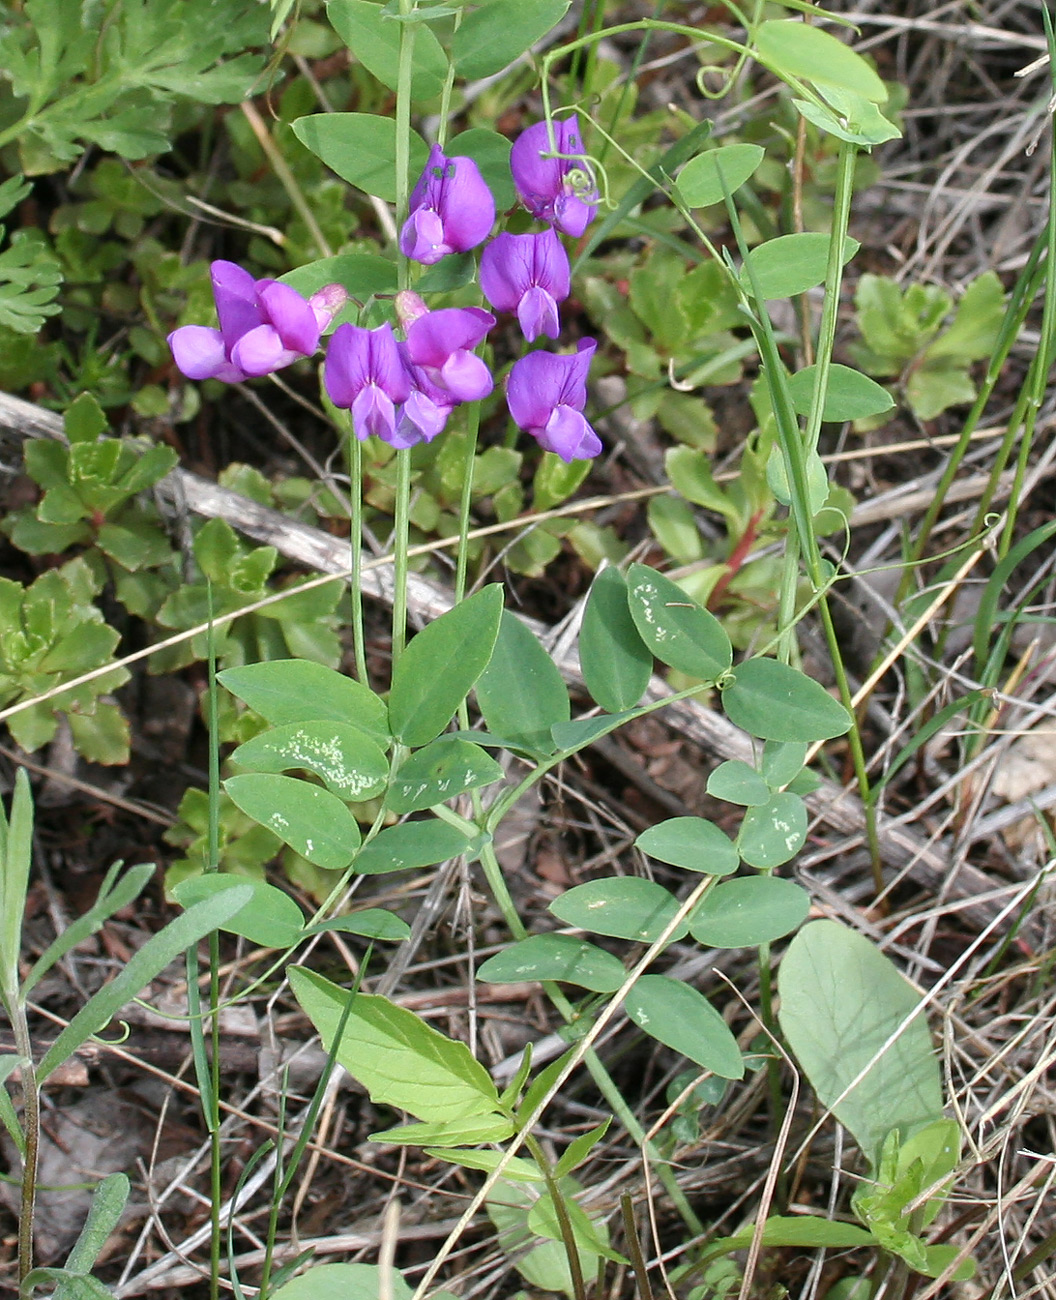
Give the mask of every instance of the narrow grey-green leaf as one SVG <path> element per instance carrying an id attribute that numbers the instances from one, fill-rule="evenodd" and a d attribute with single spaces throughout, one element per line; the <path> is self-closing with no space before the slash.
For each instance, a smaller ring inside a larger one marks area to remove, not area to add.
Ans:
<path id="1" fill-rule="evenodd" d="M 608 566 L 596 576 L 589 592 L 579 636 L 579 656 L 585 682 L 594 700 L 609 713 L 618 713 L 634 707 L 640 700 L 648 685 L 652 673 L 653 655 L 639 633 L 629 608 L 626 578 L 616 569 Z"/>
<path id="2" fill-rule="evenodd" d="M 611 877 L 575 886 L 550 903 L 550 911 L 566 924 L 600 934 L 640 942 L 654 942 L 678 912 L 679 902 L 669 891 L 654 882 L 638 877 Z M 686 934 L 689 927 L 681 923 L 671 937 L 677 940 Z"/>
<path id="3" fill-rule="evenodd" d="M 750 734 L 764 740 L 814 742 L 842 735 L 851 727 L 852 719 L 843 706 L 830 695 L 821 684 L 790 666 L 773 659 L 755 657 L 737 666 L 733 681 L 722 691 L 723 707 L 730 721 Z"/>
<path id="4" fill-rule="evenodd" d="M 707 819 L 695 817 L 679 817 L 668 819 L 649 828 L 638 836 L 635 843 L 642 852 L 658 860 L 690 870 L 716 876 L 726 875 L 736 870 L 740 864 L 740 858 L 734 845 L 720 828 Z"/>
<path id="5" fill-rule="evenodd" d="M 353 724 L 384 744 L 389 740 L 388 720 L 385 704 L 377 695 L 359 682 L 321 664 L 303 659 L 288 659 L 262 662 L 223 670 L 217 675 L 220 683 L 273 725 L 325 720 Z"/>
<path id="6" fill-rule="evenodd" d="M 821 920 L 809 923 L 792 940 L 779 968 L 780 1024 L 788 1042 L 819 1099 L 853 1135 L 875 1169 L 885 1137 L 896 1128 L 906 1137 L 910 1129 L 942 1119 L 941 1071 L 924 1015 L 917 1014 L 922 999 L 895 966 L 869 939 L 834 921 Z"/>
<path id="7" fill-rule="evenodd" d="M 385 752 L 367 733 L 349 723 L 317 720 L 308 722 L 287 723 L 259 734 L 237 748 L 230 758 L 234 764 L 256 772 L 279 773 L 294 769 L 311 771 L 322 779 L 328 790 L 347 802 L 364 801 L 381 793 L 387 781 L 389 766 Z"/>
<path id="8" fill-rule="evenodd" d="M 489 662 L 498 633 L 503 601 L 501 585 L 491 584 L 459 604 L 428 625 L 411 640 L 394 671 L 388 712 L 394 735 L 410 748 L 426 744 L 442 732 Z"/>
<path id="9" fill-rule="evenodd" d="M 690 920 L 690 932 L 702 945 L 727 949 L 757 946 L 780 938 L 794 930 L 806 919 L 810 905 L 810 895 L 793 881 L 766 875 L 734 879 L 720 884 L 708 892 Z"/>
<path id="10" fill-rule="evenodd" d="M 252 891 L 247 887 L 240 887 L 194 905 L 154 935 L 120 968 L 114 978 L 97 991 L 78 1012 L 47 1051 L 38 1068 L 38 1080 L 41 1084 L 90 1037 L 104 1028 L 125 1003 L 135 996 L 174 960 L 207 934 L 220 927 L 249 901 Z"/>
<path id="11" fill-rule="evenodd" d="M 600 993 L 613 993 L 619 988 L 625 977 L 624 967 L 616 957 L 595 945 L 568 935 L 544 934 L 531 936 L 510 946 L 489 958 L 478 968 L 477 977 L 484 982 L 500 984 L 527 981 L 558 981 L 570 983 Z"/>
<path id="12" fill-rule="evenodd" d="M 368 1090 L 374 1103 L 397 1106 L 424 1122 L 444 1122 L 489 1114 L 496 1109 L 498 1094 L 494 1082 L 464 1044 L 441 1035 L 414 1013 L 379 996 L 356 993 L 347 1016 L 336 1051 L 337 1061 Z M 349 999 L 349 992 L 304 967 L 292 967 L 287 973 L 297 999 L 319 1033 L 325 1049 L 331 1051 Z"/>
<path id="13" fill-rule="evenodd" d="M 628 575 L 628 600 L 631 616 L 642 639 L 655 656 L 662 662 L 687 674 L 708 681 L 715 681 L 728 671 L 732 662 L 732 649 L 729 639 L 718 620 L 667 578 L 648 566 L 631 565 Z"/>
<path id="14" fill-rule="evenodd" d="M 271 831 L 308 861 L 325 869 L 342 870 L 351 862 L 361 842 L 361 834 L 356 819 L 344 803 L 329 791 L 301 780 L 280 775 L 251 773 L 229 777 L 222 785 L 236 805 L 248 816 Z"/>
<path id="15" fill-rule="evenodd" d="M 515 615 L 504 611 L 491 659 L 476 683 L 477 700 L 486 723 L 491 731 L 508 739 L 514 747 L 545 755 L 553 753 L 556 747 L 550 727 L 570 720 L 570 700 L 561 673 L 532 631 Z"/>
<path id="16" fill-rule="evenodd" d="M 400 815 L 429 808 L 470 790 L 501 780 L 504 775 L 501 765 L 478 745 L 460 739 L 443 737 L 415 752 L 399 767 L 386 798 L 386 806 Z"/>
<path id="17" fill-rule="evenodd" d="M 735 1038 L 723 1019 L 702 994 L 690 985 L 661 975 L 643 975 L 625 998 L 625 1008 L 630 1019 L 644 1032 L 722 1078 L 739 1079 L 744 1075 L 744 1062 Z"/>

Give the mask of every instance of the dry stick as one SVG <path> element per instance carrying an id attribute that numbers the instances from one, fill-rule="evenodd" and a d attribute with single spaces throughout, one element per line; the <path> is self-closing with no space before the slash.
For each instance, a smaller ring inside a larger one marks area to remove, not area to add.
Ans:
<path id="1" fill-rule="evenodd" d="M 220 517 L 251 539 L 274 546 L 282 555 L 322 574 L 295 590 L 349 576 L 347 541 L 292 519 L 182 469 L 176 469 L 154 489 L 164 501 L 207 517 Z M 692 700 L 682 700 L 663 711 L 671 729 L 720 758 L 752 761 L 752 742 L 722 715 Z M 946 886 L 950 863 L 948 854 L 927 844 L 909 830 L 880 819 L 881 853 L 885 865 L 908 874 L 920 887 L 936 891 Z M 807 800 L 812 812 L 836 832 L 855 837 L 864 834 L 865 813 L 858 795 L 826 779 Z M 0 392 L 0 427 L 30 437 L 62 438 L 62 417 Z M 448 590 L 413 573 L 408 573 L 408 604 L 423 621 L 437 618 L 453 606 L 453 596 Z M 393 594 L 392 562 L 384 559 L 363 563 L 363 593 L 391 605 Z M 969 900 L 993 892 L 993 881 L 971 864 L 963 864 L 949 896 Z M 24 703 L 0 710 L 0 720 L 113 670 L 112 662 Z M 990 924 L 1000 909 L 997 901 L 981 898 L 963 909 L 962 915 L 979 929 Z M 124 666 L 206 630 L 204 623 L 120 659 Z M 556 665 L 570 686 L 584 688 L 577 654 L 569 650 Z M 215 621 L 214 627 L 285 598 L 290 591 L 281 591 Z M 674 693 L 659 676 L 652 677 L 645 699 L 652 702 Z M 553 630 L 534 619 L 523 618 L 524 623 L 549 645 Z M 437 547 L 412 548 L 412 553 L 430 552 Z M 480 529 L 470 536 L 484 535 L 497 529 Z M 655 495 L 654 488 L 633 495 Z"/>

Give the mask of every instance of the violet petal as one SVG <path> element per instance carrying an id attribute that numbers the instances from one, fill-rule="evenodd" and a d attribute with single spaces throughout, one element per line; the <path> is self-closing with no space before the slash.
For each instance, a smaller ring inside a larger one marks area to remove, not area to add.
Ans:
<path id="1" fill-rule="evenodd" d="M 228 363 L 222 335 L 218 330 L 198 325 L 185 325 L 170 333 L 167 340 L 175 362 L 180 371 L 189 379 L 198 381 L 216 377 Z"/>
<path id="2" fill-rule="evenodd" d="M 249 377 L 258 377 L 272 373 L 299 358 L 303 354 L 285 348 L 278 332 L 272 325 L 263 324 L 248 332 L 236 343 L 231 352 L 231 361 Z"/>
<path id="3" fill-rule="evenodd" d="M 315 313 L 307 300 L 291 286 L 277 282 L 273 282 L 260 291 L 260 301 L 268 320 L 274 327 L 286 349 L 307 356 L 314 352 L 318 345 L 320 329 Z"/>
<path id="4" fill-rule="evenodd" d="M 357 437 L 362 441 L 372 434 L 385 441 L 390 441 L 395 431 L 395 407 L 390 397 L 375 383 L 369 383 L 357 395 L 351 405 L 353 428 Z"/>
<path id="5" fill-rule="evenodd" d="M 553 339 L 558 339 L 560 331 L 560 324 L 558 307 L 552 295 L 545 289 L 538 287 L 532 287 L 524 294 L 516 308 L 519 324 L 526 340 L 531 343 L 542 333 Z"/>
<path id="6" fill-rule="evenodd" d="M 220 328 L 228 353 L 243 335 L 264 322 L 259 306 L 257 284 L 250 274 L 235 263 L 219 259 L 211 264 L 210 271 Z"/>
<path id="7" fill-rule="evenodd" d="M 458 350 L 449 357 L 439 371 L 441 383 L 450 393 L 460 401 L 472 401 L 481 399 L 492 392 L 494 381 L 483 360 L 469 351 Z"/>
<path id="8" fill-rule="evenodd" d="M 602 443 L 593 429 L 580 412 L 562 404 L 556 407 L 542 430 L 534 431 L 537 439 L 544 449 L 557 454 L 567 463 L 577 459 L 591 459 L 602 451 Z"/>
<path id="9" fill-rule="evenodd" d="M 440 211 L 445 230 L 446 241 L 456 252 L 465 252 L 477 246 L 489 235 L 495 220 L 495 206 L 494 199 L 474 160 L 468 157 L 459 156 L 452 159 L 454 173 L 445 175 Z"/>

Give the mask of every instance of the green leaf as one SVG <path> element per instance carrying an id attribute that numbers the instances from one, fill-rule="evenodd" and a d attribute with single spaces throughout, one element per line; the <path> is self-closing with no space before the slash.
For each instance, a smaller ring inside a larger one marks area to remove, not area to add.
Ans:
<path id="1" fill-rule="evenodd" d="M 106 765 L 120 765 L 128 762 L 130 754 L 130 725 L 117 704 L 101 701 L 96 703 L 91 713 L 68 712 L 67 717 L 75 749 L 88 761 Z"/>
<path id="2" fill-rule="evenodd" d="M 468 1143 L 501 1142 L 512 1136 L 514 1126 L 510 1119 L 499 1113 L 491 1113 L 440 1123 L 419 1123 L 404 1125 L 370 1134 L 368 1140 L 405 1145 L 459 1146 Z"/>
<path id="3" fill-rule="evenodd" d="M 261 880 L 253 880 L 243 876 L 214 872 L 189 878 L 176 885 L 172 891 L 178 903 L 185 908 L 234 888 L 251 887 L 251 896 L 241 909 L 218 928 L 242 936 L 263 947 L 283 949 L 293 946 L 304 934 L 304 917 L 296 902 L 281 890 Z"/>
<path id="4" fill-rule="evenodd" d="M 94 395 L 88 392 L 82 392 L 65 410 L 63 427 L 70 444 L 85 442 L 92 443 L 109 427 L 109 421 Z"/>
<path id="5" fill-rule="evenodd" d="M 458 76 L 468 81 L 488 77 L 501 71 L 543 37 L 558 23 L 568 9 L 569 0 L 491 0 L 467 15 L 452 39 L 452 56 Z"/>
<path id="6" fill-rule="evenodd" d="M 597 1144 L 605 1135 L 611 1123 L 611 1116 L 596 1126 L 572 1140 L 565 1149 L 554 1168 L 553 1174 L 555 1178 L 560 1179 L 571 1173 L 582 1163 Z"/>
<path id="7" fill-rule="evenodd" d="M 394 671 L 389 703 L 389 716 L 393 734 L 404 744 L 412 748 L 431 742 L 444 729 L 489 662 L 498 635 L 503 598 L 501 585 L 491 584 L 459 604 L 428 625 L 411 640 Z"/>
<path id="8" fill-rule="evenodd" d="M 839 139 L 870 149 L 875 145 L 901 137 L 900 129 L 881 113 L 875 104 L 861 95 L 819 82 L 816 87 L 828 102 L 824 104 L 793 98 L 793 105 L 807 121 Z"/>
<path id="9" fill-rule="evenodd" d="M 382 12 L 382 5 L 371 0 L 328 0 L 326 16 L 353 56 L 390 90 L 397 91 L 401 25 L 387 20 Z M 414 40 L 411 79 L 411 96 L 413 100 L 425 100 L 440 96 L 448 69 L 447 58 L 436 36 L 427 25 L 419 23 Z"/>
<path id="10" fill-rule="evenodd" d="M 114 1173 L 102 1179 L 94 1189 L 86 1221 L 66 1260 L 65 1269 L 72 1274 L 86 1274 L 94 1267 L 110 1236 L 117 1228 L 129 1196 L 130 1182 L 125 1173 Z M 67 1294 L 61 1282 L 55 1292 L 55 1300 L 61 1300 Z"/>
<path id="11" fill-rule="evenodd" d="M 61 268 L 39 231 L 27 230 L 15 232 L 8 247 L 0 255 L 0 326 L 21 334 L 35 334 L 41 329 L 46 318 L 59 312 L 60 306 L 55 300 L 64 277 Z"/>
<path id="12" fill-rule="evenodd" d="M 398 286 L 396 264 L 375 254 L 351 253 L 327 257 L 301 266 L 279 277 L 280 282 L 288 284 L 307 298 L 331 283 L 341 284 L 351 297 L 364 301 L 378 294 L 394 293 Z M 343 312 L 338 314 L 332 326 L 354 317 L 347 317 Z"/>
<path id="13" fill-rule="evenodd" d="M 515 943 L 489 958 L 478 968 L 477 978 L 488 983 L 503 984 L 527 981 L 557 981 L 569 983 L 600 993 L 613 993 L 620 987 L 625 977 L 624 967 L 616 957 L 595 945 L 568 935 L 552 934 L 539 934 Z"/>
<path id="14" fill-rule="evenodd" d="M 732 196 L 755 172 L 765 155 L 764 148 L 747 142 L 721 146 L 707 151 L 690 160 L 678 175 L 677 187 L 685 203 L 691 207 L 703 207 L 723 202 L 726 195 Z"/>
<path id="15" fill-rule="evenodd" d="M 346 802 L 364 801 L 381 793 L 387 784 L 389 765 L 385 753 L 367 733 L 350 724 L 324 720 L 287 723 L 259 734 L 237 748 L 231 756 L 233 764 L 256 772 L 279 773 L 294 769 L 310 770 L 322 779 L 327 789 Z"/>
<path id="16" fill-rule="evenodd" d="M 737 805 L 748 806 L 768 803 L 771 794 L 770 787 L 757 770 L 743 760 L 728 760 L 718 765 L 709 776 L 706 785 L 707 793 L 714 797 Z"/>
<path id="17" fill-rule="evenodd" d="M 474 160 L 494 198 L 497 211 L 502 212 L 515 205 L 517 197 L 510 166 L 511 141 L 506 137 L 486 128 L 476 127 L 460 133 L 448 142 L 447 151 L 449 157 L 467 156 Z M 535 509 L 546 509 L 557 502 L 540 505 L 537 498 Z M 583 462 L 586 467 L 583 471 L 583 476 L 588 471 L 590 462 Z"/>
<path id="18" fill-rule="evenodd" d="M 426 809 L 454 798 L 468 790 L 478 788 L 502 779 L 504 775 L 501 765 L 480 747 L 470 742 L 456 738 L 442 737 L 412 754 L 398 769 L 385 800 L 386 806 L 400 815 Z"/>
<path id="19" fill-rule="evenodd" d="M 269 1294 L 271 1300 L 381 1300 L 383 1279 L 381 1270 L 377 1265 L 339 1263 L 315 1265 Z M 414 1292 L 398 1270 L 391 1269 L 388 1284 L 391 1300 L 409 1300 Z"/>
<path id="20" fill-rule="evenodd" d="M 570 720 L 570 700 L 561 673 L 532 631 L 512 613 L 504 611 L 491 659 L 476 683 L 477 700 L 488 728 L 509 741 L 511 746 L 544 755 L 554 753 L 555 746 L 550 727 Z"/>
<path id="21" fill-rule="evenodd" d="M 396 201 L 396 124 L 393 118 L 357 113 L 320 113 L 299 118 L 291 124 L 296 137 L 327 166 L 343 179 L 367 193 L 388 202 Z M 411 176 L 416 177 L 425 167 L 429 150 L 419 135 L 411 130 L 409 165 Z"/>
<path id="22" fill-rule="evenodd" d="M 952 406 L 966 405 L 972 402 L 976 395 L 976 388 L 964 364 L 956 360 L 928 361 L 911 371 L 906 380 L 905 393 L 909 406 L 920 420 L 931 420 Z"/>
<path id="23" fill-rule="evenodd" d="M 318 721 L 350 723 L 386 745 L 390 739 L 385 703 L 369 689 L 353 679 L 315 662 L 301 659 L 288 659 L 263 662 L 224 670 L 218 674 L 219 682 L 272 725 Z"/>
<path id="24" fill-rule="evenodd" d="M 780 938 L 800 926 L 809 912 L 810 898 L 809 893 L 793 882 L 772 875 L 739 878 L 720 884 L 708 892 L 690 919 L 690 931 L 700 944 L 726 949 L 757 946 Z"/>
<path id="25" fill-rule="evenodd" d="M 505 1152 L 492 1150 L 450 1150 L 441 1148 L 433 1149 L 427 1147 L 423 1153 L 428 1156 L 432 1156 L 464 1167 L 491 1173 L 504 1157 Z M 514 1157 L 505 1164 L 502 1177 L 513 1182 L 542 1183 L 545 1177 L 536 1165 L 525 1159 Z"/>
<path id="26" fill-rule="evenodd" d="M 829 234 L 814 232 L 799 232 L 775 237 L 749 251 L 739 278 L 745 293 L 767 300 L 780 299 L 796 296 L 824 283 L 827 274 L 830 240 Z M 848 235 L 843 245 L 843 264 L 849 262 L 860 248 L 859 242 Z"/>
<path id="27" fill-rule="evenodd" d="M 424 867 L 447 861 L 471 851 L 476 843 L 457 828 L 434 817 L 407 822 L 385 829 L 363 847 L 353 863 L 357 874 L 382 874 L 393 871 Z"/>
<path id="28" fill-rule="evenodd" d="M 587 600 L 579 636 L 579 655 L 585 682 L 594 700 L 609 713 L 618 713 L 634 707 L 645 692 L 652 674 L 653 656 L 640 635 L 631 614 L 628 601 L 627 582 L 617 569 L 608 566 L 595 577 Z"/>
<path id="29" fill-rule="evenodd" d="M 668 891 L 654 882 L 638 877 L 628 876 L 607 878 L 588 882 L 568 890 L 550 904 L 549 910 L 565 924 L 607 936 L 648 943 L 655 941 L 675 916 L 679 907 L 678 900 Z M 674 941 L 685 936 L 688 925 L 679 925 L 671 936 Z"/>
<path id="30" fill-rule="evenodd" d="M 758 869 L 769 871 L 788 861 L 798 853 L 805 842 L 808 825 L 807 810 L 799 794 L 787 791 L 773 794 L 766 803 L 749 808 L 744 817 L 736 840 L 738 852 L 745 862 Z"/>
<path id="31" fill-rule="evenodd" d="M 817 84 L 826 83 L 845 88 L 877 104 L 886 102 L 888 93 L 881 79 L 864 59 L 831 34 L 821 28 L 794 20 L 769 20 L 760 24 L 753 33 L 756 56 L 780 77 L 793 77 Z"/>
<path id="32" fill-rule="evenodd" d="M 875 1244 L 872 1235 L 866 1230 L 856 1225 L 828 1220 L 815 1215 L 805 1214 L 793 1216 L 769 1216 L 765 1222 L 762 1237 L 763 1245 L 770 1247 L 798 1247 L 804 1249 L 819 1249 L 823 1248 L 848 1249 Z M 708 1246 L 708 1257 L 714 1257 L 747 1248 L 753 1240 L 755 1229 L 754 1225 L 732 1236 L 715 1240 Z"/>
<path id="33" fill-rule="evenodd" d="M 893 965 L 869 940 L 834 921 L 822 920 L 809 923 L 792 939 L 779 968 L 780 1026 L 820 1101 L 852 1134 L 875 1168 L 884 1139 L 893 1128 L 904 1133 L 942 1118 L 941 1073 L 925 1018 L 917 1013 L 922 999 Z"/>
<path id="34" fill-rule="evenodd" d="M 1005 296 L 1003 286 L 995 272 L 984 272 L 968 285 L 959 301 L 952 324 L 928 347 L 925 357 L 928 362 L 942 358 L 956 359 L 962 363 L 983 359 L 990 355 L 997 341 L 1005 310 Z"/>
<path id="35" fill-rule="evenodd" d="M 827 422 L 840 422 L 862 419 L 891 410 L 895 405 L 895 401 L 887 390 L 860 372 L 834 362 L 829 369 L 828 384 L 823 400 L 822 419 Z M 816 367 L 812 365 L 793 374 L 788 380 L 788 390 L 797 414 L 806 415 L 811 411 Z"/>
<path id="36" fill-rule="evenodd" d="M 501 1178 L 486 1199 L 487 1212 L 496 1230 L 496 1244 L 530 1286 L 543 1292 L 562 1292 L 571 1298 L 575 1295 L 564 1243 L 557 1240 L 540 1240 L 529 1225 L 529 1216 L 541 1198 L 540 1189 L 524 1187 Z M 592 1278 L 596 1276 L 601 1256 L 598 1251 L 590 1248 L 577 1238 L 576 1242 L 582 1276 Z M 581 1189 L 572 1176 L 566 1176 L 560 1186 L 568 1199 Z M 599 1224 L 598 1230 L 604 1233 L 604 1224 Z"/>
<path id="37" fill-rule="evenodd" d="M 350 933 L 373 940 L 403 942 L 411 936 L 410 927 L 399 917 L 384 909 L 366 908 L 358 912 L 331 918 L 309 927 L 305 932 L 305 937 L 326 932 Z"/>
<path id="38" fill-rule="evenodd" d="M 726 875 L 736 870 L 741 862 L 734 844 L 713 822 L 697 817 L 675 817 L 654 825 L 639 835 L 635 842 L 640 851 L 660 861 L 694 871 L 716 876 Z"/>
<path id="39" fill-rule="evenodd" d="M 842 705 L 831 697 L 821 684 L 790 666 L 773 659 L 754 657 L 737 666 L 733 682 L 722 691 L 723 707 L 730 721 L 751 735 L 765 740 L 814 742 L 841 736 L 851 727 L 852 719 Z"/>
<path id="40" fill-rule="evenodd" d="M 314 865 L 332 870 L 343 870 L 353 859 L 361 841 L 360 831 L 354 816 L 339 798 L 325 789 L 294 778 L 269 774 L 245 774 L 231 777 L 223 782 L 223 788 L 239 809 L 259 824 L 265 827 Z"/>
<path id="41" fill-rule="evenodd" d="M 192 906 L 149 939 L 118 970 L 116 975 L 88 1000 L 50 1047 L 38 1067 L 38 1080 L 41 1084 L 85 1042 L 104 1028 L 125 1003 L 135 996 L 174 960 L 211 931 L 220 927 L 250 900 L 251 891 L 247 884 Z"/>
<path id="42" fill-rule="evenodd" d="M 367 1089 L 374 1103 L 395 1106 L 427 1123 L 446 1122 L 491 1114 L 496 1109 L 498 1094 L 494 1082 L 463 1043 L 450 1039 L 428 1026 L 420 1017 L 382 997 L 356 993 L 337 1047 L 336 1060 Z M 291 967 L 287 973 L 297 999 L 319 1033 L 326 1051 L 331 1051 L 350 993 L 304 967 Z"/>
<path id="43" fill-rule="evenodd" d="M 716 681 L 728 671 L 732 663 L 732 650 L 729 639 L 718 620 L 689 597 L 681 588 L 653 569 L 635 563 L 628 572 L 628 602 L 631 616 L 642 639 L 655 656 L 668 666 L 705 681 Z"/>
<path id="44" fill-rule="evenodd" d="M 723 1019 L 702 994 L 690 985 L 661 975 L 643 975 L 625 998 L 625 1008 L 630 1019 L 645 1033 L 722 1078 L 739 1079 L 744 1075 L 744 1061 L 736 1040 Z"/>
<path id="45" fill-rule="evenodd" d="M 769 740 L 764 743 L 760 766 L 761 774 L 771 789 L 777 790 L 787 785 L 799 775 L 805 762 L 808 745 L 804 742 L 784 742 Z"/>

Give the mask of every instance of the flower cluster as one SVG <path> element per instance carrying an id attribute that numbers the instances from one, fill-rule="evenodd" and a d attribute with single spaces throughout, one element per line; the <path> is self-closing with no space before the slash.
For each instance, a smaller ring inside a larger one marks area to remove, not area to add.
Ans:
<path id="1" fill-rule="evenodd" d="M 323 381 L 333 404 L 350 410 L 354 432 L 361 440 L 373 435 L 401 449 L 436 437 L 457 405 L 488 396 L 494 379 L 476 351 L 496 321 L 491 313 L 479 308 L 452 308 L 430 311 L 417 295 L 406 290 L 396 296 L 396 315 L 404 337 L 399 341 L 389 323 L 373 329 L 343 323 L 334 331 L 325 356 Z M 495 312 L 515 313 L 526 341 L 560 336 L 559 305 L 570 293 L 570 264 L 557 232 L 578 238 L 595 215 L 599 196 L 583 153 L 576 117 L 527 127 L 511 148 L 511 171 L 522 204 L 547 227 L 539 233 L 497 235 L 482 251 L 479 276 L 482 293 Z M 232 262 L 216 261 L 211 270 L 219 330 L 190 324 L 174 331 L 168 339 L 177 366 L 188 378 L 234 382 L 270 373 L 316 351 L 322 333 L 347 301 L 345 289 L 332 284 L 307 299 L 289 286 L 270 280 L 257 280 Z M 467 252 L 486 240 L 495 222 L 494 198 L 473 159 L 448 156 L 436 145 L 410 198 L 409 214 L 398 238 L 401 253 L 428 266 L 449 254 Z M 601 442 L 584 417 L 587 371 L 597 343 L 584 339 L 571 357 L 535 350 L 514 363 L 507 384 L 507 404 L 516 424 L 566 461 L 593 457 L 601 451 Z"/>

